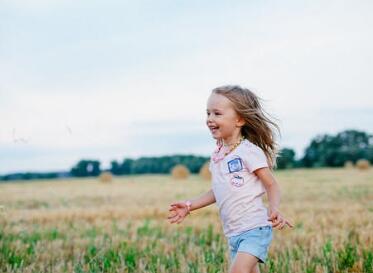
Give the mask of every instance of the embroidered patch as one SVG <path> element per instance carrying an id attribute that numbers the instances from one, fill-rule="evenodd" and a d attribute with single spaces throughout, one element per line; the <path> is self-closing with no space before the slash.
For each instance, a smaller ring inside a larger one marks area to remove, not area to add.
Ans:
<path id="1" fill-rule="evenodd" d="M 231 183 L 233 186 L 240 187 L 244 184 L 244 178 L 238 175 L 234 175 L 231 179 Z"/>
<path id="2" fill-rule="evenodd" d="M 243 169 L 242 162 L 240 158 L 236 158 L 228 162 L 228 168 L 230 173 L 239 171 Z"/>

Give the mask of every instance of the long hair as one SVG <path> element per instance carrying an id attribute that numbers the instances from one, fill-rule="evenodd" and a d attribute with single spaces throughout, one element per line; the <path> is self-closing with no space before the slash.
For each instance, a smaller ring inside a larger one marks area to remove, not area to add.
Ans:
<path id="1" fill-rule="evenodd" d="M 271 119 L 273 119 L 269 114 L 265 112 L 260 103 L 262 99 L 249 90 L 250 89 L 243 88 L 237 85 L 227 85 L 213 89 L 212 93 L 223 95 L 232 102 L 235 110 L 245 121 L 244 125 L 241 129 L 242 136 L 261 148 L 264 152 L 271 169 L 276 168 L 276 158 L 278 154 L 278 145 L 276 142 L 276 136 L 275 134 L 276 130 L 281 137 L 280 127 Z"/>

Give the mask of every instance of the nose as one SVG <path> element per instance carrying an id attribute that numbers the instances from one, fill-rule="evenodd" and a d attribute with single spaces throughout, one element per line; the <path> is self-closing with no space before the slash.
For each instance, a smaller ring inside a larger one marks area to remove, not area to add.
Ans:
<path id="1" fill-rule="evenodd" d="M 213 121 L 212 114 L 208 115 L 207 116 L 207 120 L 206 118 L 207 123 L 208 125 L 208 123 Z"/>

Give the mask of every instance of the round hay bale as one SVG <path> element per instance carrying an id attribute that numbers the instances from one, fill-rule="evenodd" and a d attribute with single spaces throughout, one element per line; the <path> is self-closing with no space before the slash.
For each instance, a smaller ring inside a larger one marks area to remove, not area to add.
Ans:
<path id="1" fill-rule="evenodd" d="M 360 170 L 365 170 L 370 168 L 370 162 L 368 160 L 364 159 L 359 159 L 356 163 L 356 167 Z"/>
<path id="2" fill-rule="evenodd" d="M 346 161 L 344 164 L 344 168 L 348 169 L 352 169 L 354 166 L 353 162 L 351 161 Z"/>
<path id="3" fill-rule="evenodd" d="M 99 181 L 103 183 L 108 183 L 112 182 L 113 178 L 113 174 L 112 176 L 111 172 L 107 171 L 103 171 L 105 172 L 101 172 L 101 174 L 99 176 Z"/>
<path id="4" fill-rule="evenodd" d="M 174 166 L 171 171 L 172 177 L 176 179 L 185 179 L 189 177 L 190 173 L 189 169 L 184 165 L 180 164 L 179 164 L 175 166 Z"/>
<path id="5" fill-rule="evenodd" d="M 206 180 L 210 181 L 212 176 L 211 177 L 211 173 L 209 169 L 209 163 L 211 162 L 207 161 L 201 168 L 199 172 L 199 175 L 205 180 Z"/>

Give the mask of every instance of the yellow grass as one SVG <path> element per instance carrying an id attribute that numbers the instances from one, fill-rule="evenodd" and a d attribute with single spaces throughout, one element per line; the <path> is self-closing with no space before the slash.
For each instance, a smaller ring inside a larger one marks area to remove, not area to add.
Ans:
<path id="1" fill-rule="evenodd" d="M 112 231 L 113 221 L 118 228 L 131 225 L 133 230 L 142 225 L 145 219 L 150 219 L 170 232 L 188 226 L 194 227 L 194 231 L 203 230 L 211 223 L 216 233 L 222 233 L 218 212 L 215 205 L 194 212 L 180 225 L 170 225 L 166 219 L 170 203 L 179 200 L 189 199 L 204 193 L 210 189 L 210 184 L 197 175 L 190 176 L 185 183 L 181 183 L 170 176 L 150 175 L 144 176 L 114 177 L 113 182 L 108 184 L 101 183 L 96 179 L 76 179 L 60 181 L 48 181 L 0 184 L 0 224 L 5 234 L 15 234 L 26 230 L 45 229 L 57 227 L 60 232 L 69 232 L 75 249 L 70 255 L 76 255 L 76 249 L 82 248 L 87 244 L 86 240 L 80 238 L 81 231 L 94 227 L 98 227 L 110 235 Z M 295 224 L 295 229 L 275 230 L 273 242 L 270 249 L 270 256 L 274 257 L 287 248 L 301 247 L 307 250 L 310 256 L 318 252 L 328 239 L 332 239 L 334 247 L 339 247 L 347 240 L 352 238 L 365 246 L 373 246 L 373 169 L 362 172 L 355 169 L 321 169 L 317 170 L 303 170 L 277 171 L 275 175 L 281 187 L 282 197 L 280 210 Z M 60 240 L 44 245 L 47 249 L 43 249 L 35 263 L 41 263 L 56 252 L 68 253 L 70 248 Z M 113 241 L 122 241 L 126 238 L 114 233 Z M 164 248 L 174 248 L 165 242 Z M 76 228 L 71 230 L 72 225 Z"/>

